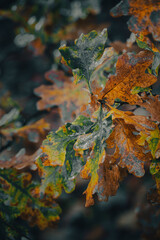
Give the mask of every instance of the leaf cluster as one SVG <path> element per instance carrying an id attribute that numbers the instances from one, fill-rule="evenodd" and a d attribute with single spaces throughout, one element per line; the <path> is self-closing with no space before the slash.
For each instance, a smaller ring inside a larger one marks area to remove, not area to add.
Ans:
<path id="1" fill-rule="evenodd" d="M 24 237 L 29 238 L 27 227 L 20 229 L 12 226 L 12 222 L 20 218 L 28 221 L 31 226 L 37 225 L 41 229 L 51 226 L 58 220 L 61 212 L 60 206 L 56 202 L 63 192 L 70 193 L 75 190 L 77 176 L 88 180 L 88 184 L 84 192 L 86 199 L 86 207 L 94 204 L 96 194 L 100 201 L 106 201 L 111 196 L 115 195 L 121 182 L 129 173 L 137 177 L 143 177 L 148 167 L 156 183 L 156 195 L 150 197 L 151 201 L 159 203 L 160 199 L 160 112 L 160 99 L 158 94 L 154 95 L 153 91 L 154 86 L 159 80 L 159 72 L 160 58 L 159 45 L 154 42 L 160 40 L 159 28 L 160 16 L 159 12 L 160 6 L 159 1 L 149 1 L 150 8 L 146 7 L 146 1 L 123 0 L 111 12 L 112 16 L 130 15 L 131 17 L 128 23 L 129 29 L 136 39 L 138 51 L 134 52 L 135 46 L 134 41 L 128 41 L 130 48 L 126 45 L 123 51 L 118 51 L 109 40 L 106 28 L 99 33 L 93 30 L 87 34 L 82 34 L 70 45 L 62 45 L 59 49 L 61 56 L 61 66 L 65 71 L 53 69 L 45 73 L 45 77 L 48 82 L 34 89 L 35 96 L 41 97 L 36 106 L 39 111 L 48 111 L 51 119 L 49 122 L 42 118 L 26 125 L 18 125 L 21 118 L 21 110 L 17 103 L 12 103 L 12 109 L 0 112 L 0 133 L 6 142 L 23 140 L 23 147 L 19 152 L 7 159 L 0 159 L 0 221 L 3 227 L 1 234 L 9 239 L 19 238 L 18 232 L 23 231 Z M 55 1 L 54 14 L 50 16 L 50 10 L 48 5 L 44 26 L 36 31 L 38 22 L 28 23 L 29 17 L 33 13 L 37 16 L 38 10 L 31 7 L 28 11 L 24 12 L 26 0 L 23 5 L 15 11 L 0 11 L 0 15 L 20 22 L 25 32 L 29 32 L 36 36 L 36 40 L 29 43 L 35 48 L 34 54 L 39 55 L 43 54 L 46 42 L 58 43 L 60 39 L 70 38 L 70 33 L 67 28 L 68 24 L 74 29 L 76 20 L 73 13 L 72 4 L 68 1 L 70 11 L 65 19 L 65 29 L 61 30 L 62 23 L 56 6 L 66 9 L 66 1 Z M 82 15 L 86 15 L 97 6 L 88 1 L 81 3 Z M 62 125 L 57 129 L 52 125 L 57 115 L 51 112 L 57 106 Z M 31 155 L 26 154 L 26 146 L 29 142 L 35 148 Z M 54 29 L 50 26 L 52 21 L 59 22 Z M 36 168 L 37 172 L 28 171 L 29 166 Z M 151 33 L 155 41 L 147 35 Z M 53 128 L 47 136 L 45 135 Z M 71 18 L 67 17 L 72 13 Z M 135 113 L 140 110 L 140 114 Z M 145 14 L 145 22 L 143 18 Z"/>

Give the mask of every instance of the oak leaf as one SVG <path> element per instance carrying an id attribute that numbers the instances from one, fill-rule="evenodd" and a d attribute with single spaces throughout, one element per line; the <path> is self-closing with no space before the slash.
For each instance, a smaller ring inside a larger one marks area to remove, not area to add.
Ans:
<path id="1" fill-rule="evenodd" d="M 103 112 L 104 111 L 100 110 L 100 115 L 96 125 L 95 126 L 93 132 L 79 136 L 74 146 L 74 150 L 80 151 L 84 150 L 91 149 L 91 151 L 87 159 L 87 161 L 85 165 L 80 174 L 82 178 L 89 178 L 90 176 L 90 180 L 87 188 L 84 193 L 86 194 L 86 205 L 84 206 L 89 206 L 94 204 L 94 200 L 92 195 L 96 193 L 99 193 L 98 184 L 98 180 L 99 178 L 98 173 L 99 165 L 104 162 L 105 158 L 105 141 L 110 135 L 112 131 L 112 121 L 111 117 L 108 118 L 103 121 L 102 122 L 103 116 Z"/>
<path id="2" fill-rule="evenodd" d="M 85 162 L 84 158 L 81 153 L 77 153 L 73 148 L 74 145 L 78 136 L 83 134 L 85 131 L 89 131 L 92 127 L 94 123 L 88 118 L 83 116 L 79 116 L 72 124 L 68 123 L 61 127 L 55 132 L 51 132 L 44 141 L 42 147 L 43 154 L 38 158 L 36 162 L 39 172 L 42 177 L 41 188 L 40 186 L 40 191 L 43 195 L 47 195 L 56 198 L 61 195 L 63 189 L 68 193 L 74 190 L 75 186 L 75 178 L 82 168 Z"/>
<path id="3" fill-rule="evenodd" d="M 47 85 L 42 85 L 34 90 L 34 91 L 36 95 L 41 97 L 41 101 L 40 99 L 37 104 L 38 110 L 41 110 L 48 109 L 54 106 L 60 106 L 62 112 L 64 107 L 65 109 L 66 115 L 65 117 L 63 112 L 61 116 L 65 119 L 66 117 L 69 122 L 71 116 L 67 116 L 67 112 L 71 112 L 71 113 L 75 112 L 76 115 L 81 112 L 81 108 L 89 102 L 89 96 L 88 92 L 84 89 L 85 85 L 82 83 L 77 84 L 77 85 L 70 80 L 71 81 L 64 82 L 62 86 L 56 86 L 59 84 Z"/>
<path id="4" fill-rule="evenodd" d="M 140 104 L 142 101 L 139 95 L 135 94 L 134 96 L 131 92 L 132 88 L 136 87 L 136 86 L 145 88 L 150 86 L 157 81 L 157 78 L 151 74 L 145 73 L 146 69 L 149 67 L 152 62 L 153 58 L 153 55 L 149 52 L 146 51 L 142 51 L 136 55 L 133 54 L 129 55 L 126 53 L 119 57 L 116 66 L 116 75 L 112 76 L 110 76 L 108 80 L 104 89 L 101 94 L 103 99 L 105 99 L 105 101 L 111 105 L 113 104 L 115 99 L 119 99 L 122 101 L 130 103 L 132 105 L 136 104 Z"/>
<path id="5" fill-rule="evenodd" d="M 136 131 L 133 125 L 126 124 L 123 119 L 119 119 L 117 120 L 116 121 L 116 125 L 111 135 L 114 140 L 115 147 L 115 151 L 113 155 L 113 158 L 115 153 L 116 160 L 119 160 L 119 165 L 123 168 L 127 168 L 129 172 L 133 174 L 138 177 L 142 177 L 144 174 L 144 162 L 148 160 L 149 160 L 148 155 L 144 152 L 144 148 L 136 143 L 139 140 L 140 136 L 134 134 Z"/>
<path id="6" fill-rule="evenodd" d="M 38 101 L 37 106 L 38 110 L 42 110 L 49 109 L 54 106 L 59 106 L 60 108 L 60 112 L 61 118 L 63 122 L 69 121 L 83 111 L 89 101 L 89 95 L 86 89 L 85 88 L 85 84 L 83 83 L 77 84 L 73 83 L 71 77 L 65 76 L 64 72 L 56 70 L 51 70 L 47 72 L 46 71 L 45 76 L 46 80 L 50 81 L 53 85 L 42 85 L 34 90 L 35 94 L 40 97 L 42 99 Z"/>
<path id="7" fill-rule="evenodd" d="M 72 162 L 70 163 L 68 159 L 67 158 L 62 168 L 58 166 L 55 167 L 51 166 L 45 166 L 43 163 L 43 157 L 40 158 L 38 158 L 36 162 L 37 166 L 38 166 L 39 174 L 42 178 L 41 181 L 41 185 L 39 189 L 40 193 L 41 196 L 45 196 L 48 199 L 52 200 L 59 197 L 61 194 L 63 189 L 68 193 L 72 192 L 75 188 L 75 179 L 67 175 L 67 169 L 68 171 L 72 168 L 73 164 Z M 75 160 L 73 159 L 69 159 L 72 161 Z"/>
<path id="8" fill-rule="evenodd" d="M 99 113 L 99 117 L 93 122 L 89 118 L 82 116 L 78 117 L 72 124 L 68 123 L 61 127 L 54 133 L 50 133 L 47 138 L 43 143 L 42 150 L 44 153 L 37 161 L 37 165 L 41 175 L 45 179 L 42 182 L 41 190 L 45 195 L 46 193 L 51 194 L 56 198 L 61 194 L 63 188 L 68 192 L 73 191 L 75 186 L 74 179 L 81 170 L 80 176 L 84 178 L 90 178 L 88 186 L 85 192 L 86 194 L 86 206 L 92 205 L 94 202 L 92 195 L 98 191 L 98 174 L 99 164 L 104 162 L 105 156 L 105 141 L 111 133 L 112 129 L 112 122 L 111 117 L 107 118 L 103 120 L 103 113 L 102 108 Z"/>
<path id="9" fill-rule="evenodd" d="M 89 87 L 90 87 L 90 78 L 92 74 L 95 69 L 99 64 L 103 53 L 105 44 L 107 39 L 107 30 L 105 29 L 99 34 L 95 31 L 93 31 L 86 35 L 82 34 L 80 36 L 75 42 L 73 46 L 69 47 L 65 46 L 60 47 L 59 50 L 63 58 L 62 59 L 73 71 L 73 75 L 76 83 L 79 81 L 84 80 L 86 81 Z"/>
<path id="10" fill-rule="evenodd" d="M 143 101 L 140 105 L 146 109 L 151 115 L 151 120 L 160 122 L 160 100 L 158 95 L 154 96 L 150 96 L 144 95 L 142 97 Z"/>
<path id="11" fill-rule="evenodd" d="M 135 33 L 142 33 L 146 35 L 150 33 L 152 34 L 154 39 L 158 41 L 160 41 L 160 30 L 159 32 L 160 26 L 160 1 L 158 0 L 148 0 L 150 1 L 142 0 L 122 0 L 122 1 L 113 8 L 112 8 L 110 14 L 114 17 L 118 17 L 124 15 L 124 16 L 128 15 L 132 16 L 131 17 L 128 22 L 128 26 L 130 30 L 131 31 Z"/>
<path id="12" fill-rule="evenodd" d="M 106 155 L 106 158 L 103 164 L 100 164 L 100 166 L 98 172 L 99 179 L 98 180 L 98 190 L 99 188 L 98 195 L 98 199 L 103 201 L 107 201 L 110 196 L 114 196 L 116 193 L 119 187 L 119 182 L 127 175 L 126 173 L 126 169 L 123 169 L 118 166 L 116 162 L 112 163 L 110 162 L 111 160 L 110 156 Z"/>
<path id="13" fill-rule="evenodd" d="M 42 150 L 45 154 L 45 163 L 43 164 L 50 166 L 63 166 L 63 165 L 65 161 L 66 153 L 66 149 L 69 145 L 70 144 L 74 143 L 78 136 L 83 134 L 84 132 L 89 130 L 94 124 L 94 123 L 90 121 L 90 119 L 81 115 L 76 119 L 76 120 L 71 123 L 68 123 L 61 127 L 55 132 L 50 132 L 46 139 L 43 142 L 42 146 Z"/>

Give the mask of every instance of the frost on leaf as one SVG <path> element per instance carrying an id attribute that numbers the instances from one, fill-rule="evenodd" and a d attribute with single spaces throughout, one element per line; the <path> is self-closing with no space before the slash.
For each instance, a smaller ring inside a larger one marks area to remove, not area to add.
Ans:
<path id="1" fill-rule="evenodd" d="M 91 128 L 93 124 L 89 119 L 89 118 L 83 116 L 79 116 L 74 122 L 65 124 L 65 125 L 61 127 L 55 132 L 51 132 L 44 141 L 42 147 L 45 157 L 45 165 L 49 165 L 56 166 L 58 165 L 62 167 L 65 161 L 66 153 L 66 149 L 68 145 L 74 143 L 78 136 L 82 134 L 86 131 Z"/>
<path id="2" fill-rule="evenodd" d="M 107 38 L 107 30 L 105 29 L 99 34 L 95 31 L 93 31 L 86 35 L 82 34 L 81 35 L 75 42 L 73 46 L 69 47 L 65 46 L 60 47 L 59 50 L 63 58 L 63 60 L 73 71 L 74 78 L 76 83 L 79 81 L 84 80 L 86 81 L 89 86 L 89 84 L 90 78 L 92 74 L 96 67 L 100 64 L 102 55 L 104 50 L 104 48 Z"/>
<path id="3" fill-rule="evenodd" d="M 68 123 L 60 128 L 55 132 L 51 132 L 43 143 L 42 148 L 43 154 L 37 159 L 37 163 L 38 169 L 42 178 L 42 183 L 40 189 L 41 192 L 45 195 L 49 194 L 56 198 L 61 194 L 63 187 L 66 192 L 70 192 L 74 190 L 75 184 L 75 178 L 80 171 L 84 163 L 84 157 L 82 157 L 81 153 L 77 153 L 73 148 L 74 145 L 78 136 L 82 134 L 86 131 L 89 131 L 94 123 L 90 121 L 90 119 L 83 116 L 79 116 L 72 124 Z"/>
<path id="4" fill-rule="evenodd" d="M 83 116 L 78 117 L 72 124 L 68 123 L 63 126 L 58 130 L 54 133 L 50 133 L 46 140 L 45 140 L 43 144 L 42 149 L 44 153 L 37 161 L 37 165 L 40 173 L 43 179 L 40 189 L 44 194 L 51 193 L 56 198 L 61 194 L 63 187 L 66 192 L 70 192 L 74 190 L 75 184 L 74 179 L 80 171 L 81 178 L 90 178 L 88 186 L 85 192 L 86 196 L 86 206 L 92 205 L 94 203 L 93 196 L 94 193 L 98 193 L 98 181 L 99 177 L 98 174 L 99 164 L 103 163 L 105 159 L 105 141 L 111 133 L 112 129 L 112 121 L 111 117 L 107 118 L 103 120 L 103 113 L 102 108 L 99 112 L 99 116 L 93 123 L 90 119 Z"/>
<path id="5" fill-rule="evenodd" d="M 105 158 L 105 141 L 110 135 L 112 131 L 112 121 L 111 117 L 108 118 L 103 121 L 103 112 L 101 108 L 99 115 L 100 114 L 96 124 L 93 129 L 93 131 L 87 134 L 78 137 L 78 139 L 75 144 L 74 147 L 75 150 L 80 151 L 84 150 L 91 149 L 91 151 L 87 159 L 86 165 L 84 167 L 81 172 L 81 177 L 84 178 L 90 178 L 90 180 L 87 188 L 84 193 L 86 194 L 86 206 L 89 206 L 94 204 L 94 200 L 92 195 L 99 192 L 98 184 L 98 180 L 99 178 L 98 173 L 99 165 L 104 162 Z"/>
<path id="6" fill-rule="evenodd" d="M 150 33 L 152 34 L 154 39 L 158 41 L 160 41 L 160 1 L 158 0 L 148 0 L 150 1 L 142 0 L 123 0 L 112 9 L 111 10 L 111 15 L 114 17 L 125 16 L 129 15 L 131 16 L 128 22 L 128 24 L 129 30 L 135 33 L 139 33 L 140 32 L 146 35 Z"/>

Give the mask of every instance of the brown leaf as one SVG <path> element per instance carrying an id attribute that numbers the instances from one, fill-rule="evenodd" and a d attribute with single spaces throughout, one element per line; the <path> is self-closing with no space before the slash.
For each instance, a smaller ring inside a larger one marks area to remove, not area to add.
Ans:
<path id="1" fill-rule="evenodd" d="M 114 140 L 115 146 L 115 150 L 116 150 L 113 155 L 114 158 L 114 154 L 116 158 L 119 157 L 119 159 L 114 160 L 119 161 L 119 165 L 123 168 L 127 168 L 129 172 L 133 174 L 138 177 L 142 177 L 144 174 L 144 161 L 150 160 L 149 159 L 149 155 L 144 153 L 144 148 L 138 145 L 137 142 L 139 138 L 139 136 L 134 134 L 136 131 L 133 125 L 129 125 L 124 122 L 124 120 L 118 119 L 116 121 L 116 125 L 112 133 Z M 118 155 L 117 153 L 118 150 Z"/>
<path id="2" fill-rule="evenodd" d="M 44 121 L 46 120 L 43 119 L 41 119 L 36 122 L 32 124 L 19 128 L 15 129 L 2 129 L 1 132 L 4 136 L 8 137 L 9 136 L 16 136 L 21 137 L 25 139 L 27 139 L 32 142 L 39 142 L 40 140 L 40 136 L 42 136 L 44 137 L 46 133 L 46 130 L 50 130 L 50 124 Z"/>
<path id="3" fill-rule="evenodd" d="M 151 118 L 153 121 L 157 121 L 160 122 L 160 102 L 158 94 L 157 96 L 149 96 L 145 95 L 145 96 L 141 98 L 145 101 L 144 102 L 140 104 L 143 107 L 149 112 L 151 113 Z"/>
<path id="4" fill-rule="evenodd" d="M 22 149 L 13 157 L 7 161 L 1 161 L 0 159 L 0 167 L 3 168 L 10 168 L 12 167 L 18 170 L 23 169 L 27 167 L 32 165 L 35 161 L 38 156 L 40 155 L 41 151 L 41 149 L 38 149 L 34 154 L 30 155 L 26 155 L 26 152 L 24 148 Z"/>
<path id="5" fill-rule="evenodd" d="M 98 170 L 99 180 L 98 188 L 99 188 L 98 196 L 99 200 L 105 201 L 109 199 L 107 198 L 110 196 L 114 196 L 116 193 L 119 187 L 119 182 L 124 178 L 122 177 L 126 176 L 126 172 L 125 169 L 121 169 L 118 165 L 114 164 L 112 164 L 108 161 L 110 160 L 107 156 L 103 164 L 100 164 L 100 169 Z"/>
<path id="6" fill-rule="evenodd" d="M 117 62 L 116 69 L 116 75 L 112 76 L 110 76 L 102 93 L 103 98 L 110 104 L 112 105 L 113 104 L 115 99 L 119 99 L 132 105 L 141 103 L 142 101 L 139 95 L 138 94 L 134 94 L 134 96 L 131 92 L 132 88 L 137 86 L 145 88 L 150 86 L 157 81 L 157 78 L 154 76 L 145 72 L 152 62 L 153 58 L 153 54 L 147 51 L 142 51 L 136 55 L 129 55 L 126 53 L 119 57 Z"/>

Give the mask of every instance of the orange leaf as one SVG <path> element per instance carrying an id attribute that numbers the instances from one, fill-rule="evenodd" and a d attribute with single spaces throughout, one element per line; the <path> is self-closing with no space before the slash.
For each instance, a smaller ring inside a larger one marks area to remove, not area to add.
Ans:
<path id="1" fill-rule="evenodd" d="M 114 160 L 119 160 L 119 165 L 123 168 L 127 168 L 129 172 L 133 174 L 138 177 L 142 177 L 144 174 L 144 161 L 151 160 L 149 159 L 150 155 L 146 154 L 145 155 L 144 149 L 143 147 L 138 145 L 137 142 L 139 138 L 139 136 L 134 134 L 135 130 L 136 131 L 133 125 L 129 125 L 124 122 L 124 120 L 118 119 L 120 120 L 116 120 L 117 125 L 115 127 L 111 135 L 112 136 L 113 135 L 114 136 L 115 150 L 116 150 L 113 155 L 113 157 L 120 157 Z M 117 150 L 119 154 L 117 156 Z"/>
<path id="2" fill-rule="evenodd" d="M 157 78 L 151 74 L 149 74 L 145 73 L 146 69 L 149 67 L 152 62 L 153 58 L 153 54 L 149 52 L 145 51 L 142 51 L 136 55 L 129 55 L 126 53 L 119 57 L 117 62 L 116 69 L 116 75 L 112 76 L 110 76 L 102 93 L 103 98 L 110 104 L 112 105 L 113 104 L 115 99 L 119 99 L 132 105 L 141 103 L 142 101 L 139 95 L 137 94 L 132 95 L 131 91 L 133 87 L 137 87 L 136 86 L 145 88 L 150 86 L 157 81 Z"/>
<path id="3" fill-rule="evenodd" d="M 131 15 L 131 17 L 128 22 L 128 26 L 131 32 L 138 33 L 140 32 L 145 35 L 149 34 L 150 33 L 152 34 L 155 40 L 160 41 L 160 1 L 158 0 L 147 0 L 149 1 L 143 0 L 124 0 L 115 6 L 111 11 L 111 15 L 114 17 L 118 17 L 124 15 Z"/>

